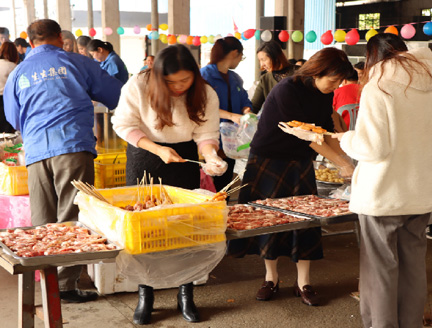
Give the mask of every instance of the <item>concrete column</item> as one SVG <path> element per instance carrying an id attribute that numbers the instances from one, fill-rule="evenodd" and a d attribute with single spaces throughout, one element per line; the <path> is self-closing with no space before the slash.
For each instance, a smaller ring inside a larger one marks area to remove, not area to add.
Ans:
<path id="1" fill-rule="evenodd" d="M 190 0 L 168 0 L 168 27 L 169 25 L 168 34 L 183 34 L 190 35 Z"/>
<path id="2" fill-rule="evenodd" d="M 94 28 L 93 8 L 92 4 L 92 0 L 87 0 L 87 26 L 89 30 L 92 28 Z"/>
<path id="3" fill-rule="evenodd" d="M 70 2 L 69 0 L 57 0 L 57 20 L 62 30 L 65 30 L 72 31 L 72 18 Z"/>
<path id="4" fill-rule="evenodd" d="M 102 10 L 101 14 L 102 26 L 103 40 L 110 42 L 113 46 L 116 53 L 120 56 L 121 51 L 120 46 L 120 37 L 116 31 L 120 24 L 119 0 L 102 0 Z M 114 32 L 110 35 L 105 35 L 104 31 L 106 27 L 110 27 Z"/>
<path id="5" fill-rule="evenodd" d="M 291 34 L 296 30 L 304 31 L 304 0 L 275 0 L 275 16 L 287 16 L 287 28 L 290 35 L 286 52 L 287 58 L 294 58 L 298 59 L 303 58 L 303 53 L 304 41 L 298 43 L 294 43 L 291 38 Z"/>
<path id="6" fill-rule="evenodd" d="M 48 0 L 44 0 L 43 2 L 44 8 L 44 18 L 47 19 L 49 18 L 48 15 L 49 17 L 48 12 Z"/>
<path id="7" fill-rule="evenodd" d="M 260 31 L 260 17 L 265 15 L 264 14 L 264 0 L 256 0 L 256 29 Z M 261 73 L 259 62 L 256 56 L 255 57 L 255 81 L 258 81 Z M 255 52 L 256 52 L 260 45 L 260 40 L 255 40 Z"/>
<path id="8" fill-rule="evenodd" d="M 24 0 L 24 5 L 26 9 L 27 15 L 27 26 L 29 26 L 35 19 L 35 9 L 34 0 Z"/>
<path id="9" fill-rule="evenodd" d="M 152 30 L 157 31 L 158 31 L 159 22 L 158 15 L 159 15 L 158 10 L 158 1 L 156 0 L 152 0 L 151 5 L 151 20 Z M 151 45 L 151 53 L 152 55 L 156 55 L 158 51 L 159 40 L 152 40 Z"/>

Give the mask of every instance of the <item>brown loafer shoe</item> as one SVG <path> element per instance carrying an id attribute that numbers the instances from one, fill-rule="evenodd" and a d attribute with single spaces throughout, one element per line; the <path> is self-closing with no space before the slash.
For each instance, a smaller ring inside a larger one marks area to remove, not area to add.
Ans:
<path id="1" fill-rule="evenodd" d="M 296 281 L 296 283 L 294 287 L 294 292 L 295 296 L 300 297 L 301 297 L 303 303 L 308 305 L 311 306 L 318 306 L 319 304 L 319 297 L 316 291 L 314 290 L 313 290 L 312 286 L 308 285 L 303 286 L 303 290 L 301 290 Z"/>
<path id="2" fill-rule="evenodd" d="M 264 281 L 261 287 L 258 291 L 256 297 L 257 300 L 262 301 L 266 301 L 270 300 L 275 293 L 278 292 L 279 288 L 279 280 L 276 285 L 271 281 Z"/>

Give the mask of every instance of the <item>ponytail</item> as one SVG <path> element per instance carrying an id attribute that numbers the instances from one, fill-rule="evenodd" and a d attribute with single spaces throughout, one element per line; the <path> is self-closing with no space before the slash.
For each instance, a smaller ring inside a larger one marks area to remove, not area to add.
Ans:
<path id="1" fill-rule="evenodd" d="M 101 48 L 107 50 L 110 54 L 113 50 L 114 52 L 113 45 L 109 42 L 105 42 L 98 39 L 93 39 L 88 43 L 87 48 L 88 51 L 97 51 L 98 48 Z"/>

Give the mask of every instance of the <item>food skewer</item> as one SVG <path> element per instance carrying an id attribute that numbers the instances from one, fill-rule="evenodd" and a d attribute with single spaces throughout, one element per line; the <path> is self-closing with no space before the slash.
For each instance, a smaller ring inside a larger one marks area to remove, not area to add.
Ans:
<path id="1" fill-rule="evenodd" d="M 184 159 L 185 161 L 198 164 L 203 167 L 205 166 L 205 164 L 199 161 L 192 160 L 188 159 Z"/>

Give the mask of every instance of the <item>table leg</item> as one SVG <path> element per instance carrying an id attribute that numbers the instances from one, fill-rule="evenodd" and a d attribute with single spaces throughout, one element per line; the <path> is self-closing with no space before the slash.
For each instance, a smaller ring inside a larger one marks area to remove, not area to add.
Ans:
<path id="1" fill-rule="evenodd" d="M 57 267 L 50 267 L 41 271 L 41 283 L 42 297 L 44 317 L 45 328 L 63 328 L 62 318 L 61 307 L 61 302 L 59 292 L 58 278 Z"/>
<path id="2" fill-rule="evenodd" d="M 34 328 L 34 317 L 35 309 L 34 305 L 35 293 L 35 278 L 34 271 L 30 271 L 19 275 L 18 284 L 18 296 L 19 300 L 18 311 L 18 328 Z"/>

